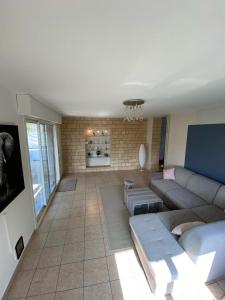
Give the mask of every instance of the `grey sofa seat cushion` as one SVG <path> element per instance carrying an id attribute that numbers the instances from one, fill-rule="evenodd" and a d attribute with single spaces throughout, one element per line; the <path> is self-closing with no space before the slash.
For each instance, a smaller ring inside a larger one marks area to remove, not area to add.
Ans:
<path id="1" fill-rule="evenodd" d="M 221 186 L 218 191 L 214 200 L 214 204 L 222 209 L 225 209 L 225 186 Z"/>
<path id="2" fill-rule="evenodd" d="M 159 179 L 161 180 L 152 180 L 151 184 L 153 185 L 151 186 L 160 192 L 165 194 L 166 192 L 170 190 L 182 188 L 174 181 L 172 180 Z"/>
<path id="3" fill-rule="evenodd" d="M 188 182 L 188 181 L 193 174 L 195 174 L 195 173 L 189 170 L 182 167 L 178 167 L 180 166 L 176 167 L 175 168 L 175 182 L 181 186 L 183 187 L 187 187 L 186 186 Z"/>
<path id="4" fill-rule="evenodd" d="M 192 207 L 192 211 L 204 221 L 204 222 L 209 223 L 218 221 L 223 220 L 225 220 L 225 212 L 221 209 L 213 205 L 207 205 L 199 207 L 193 208 Z"/>
<path id="5" fill-rule="evenodd" d="M 221 185 L 217 182 L 203 176 L 195 174 L 196 175 L 192 175 L 187 184 L 187 189 L 206 201 L 207 203 L 211 204 L 213 201 L 220 186 Z"/>
<path id="6" fill-rule="evenodd" d="M 184 188 L 179 188 L 181 189 L 176 189 L 168 191 L 166 194 L 167 199 L 169 200 L 170 206 L 172 209 L 176 209 L 189 208 L 201 206 L 207 204 L 205 201 L 190 191 Z"/>
<path id="7" fill-rule="evenodd" d="M 174 280 L 180 279 L 185 276 L 187 276 L 188 271 L 193 272 L 193 264 L 191 260 L 181 247 L 162 223 L 158 217 L 158 214 L 147 214 L 131 217 L 129 221 L 132 230 L 132 234 L 135 236 L 136 244 L 141 250 L 144 255 L 143 256 L 145 260 L 144 263 L 148 265 L 155 280 L 160 283 L 160 282 L 164 281 L 168 283 Z M 175 259 L 181 255 L 183 260 Z M 187 268 L 184 268 L 184 263 Z"/>
<path id="8" fill-rule="evenodd" d="M 175 227 L 180 224 L 188 222 L 201 221 L 202 221 L 200 217 L 195 214 L 192 210 L 188 209 L 183 209 L 181 210 L 177 210 L 162 212 L 158 213 L 157 215 L 166 228 L 171 232 L 173 229 Z"/>

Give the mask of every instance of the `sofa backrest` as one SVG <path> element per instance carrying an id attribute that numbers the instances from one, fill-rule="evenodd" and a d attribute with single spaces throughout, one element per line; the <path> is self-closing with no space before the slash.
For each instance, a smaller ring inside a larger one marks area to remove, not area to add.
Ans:
<path id="1" fill-rule="evenodd" d="M 187 183 L 191 176 L 191 175 L 195 174 L 195 173 L 189 170 L 182 167 L 177 167 L 179 166 L 175 167 L 175 182 L 181 186 L 184 187 L 186 187 Z"/>
<path id="2" fill-rule="evenodd" d="M 223 209 L 225 209 L 225 185 L 224 185 L 220 187 L 218 191 L 214 200 L 214 204 L 219 207 Z"/>
<path id="3" fill-rule="evenodd" d="M 186 188 L 195 194 L 203 199 L 208 203 L 210 204 L 213 203 L 214 197 L 215 199 L 216 194 L 219 189 L 221 185 L 217 182 L 206 177 L 196 174 L 195 174 L 191 176 L 187 183 L 187 184 Z"/>
<path id="4" fill-rule="evenodd" d="M 225 245 L 224 241 L 225 237 L 225 221 L 219 221 L 195 227 L 191 229 L 184 232 L 179 239 L 180 244 L 195 264 L 199 273 L 199 274 L 204 281 L 211 281 L 219 278 L 225 276 L 225 266 L 224 261 Z"/>

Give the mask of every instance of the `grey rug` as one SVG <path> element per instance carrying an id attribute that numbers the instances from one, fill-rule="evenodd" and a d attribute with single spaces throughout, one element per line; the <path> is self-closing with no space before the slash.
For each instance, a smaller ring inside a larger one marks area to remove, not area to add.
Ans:
<path id="1" fill-rule="evenodd" d="M 129 222 L 129 214 L 127 209 L 124 205 L 123 198 L 123 187 L 118 185 L 110 186 L 109 185 L 104 187 L 100 188 L 100 193 L 102 201 L 105 218 L 106 228 L 109 241 L 110 250 L 118 250 L 130 248 L 133 245 L 130 233 Z"/>
<path id="2" fill-rule="evenodd" d="M 61 180 L 61 181 L 58 188 L 58 192 L 64 192 L 71 191 L 75 191 L 76 187 L 77 180 L 74 175 L 65 175 Z"/>

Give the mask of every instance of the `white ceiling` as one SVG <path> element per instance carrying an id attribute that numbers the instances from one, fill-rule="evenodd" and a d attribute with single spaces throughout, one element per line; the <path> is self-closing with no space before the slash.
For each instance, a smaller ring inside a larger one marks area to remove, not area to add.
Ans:
<path id="1" fill-rule="evenodd" d="M 151 114 L 165 114 L 172 111 L 225 103 L 225 1 L 208 0 L 74 0 L 0 0 L 0 84 L 17 93 L 28 93 L 66 115 L 99 116 L 122 116 L 122 101 L 128 98 L 142 98 L 146 100 L 145 109 L 146 116 Z"/>

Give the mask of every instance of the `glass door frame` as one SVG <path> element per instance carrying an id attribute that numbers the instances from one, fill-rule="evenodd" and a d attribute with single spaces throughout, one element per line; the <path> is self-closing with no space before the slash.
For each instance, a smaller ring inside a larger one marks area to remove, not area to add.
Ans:
<path id="1" fill-rule="evenodd" d="M 50 186 L 49 166 L 48 155 L 47 151 L 48 151 L 47 141 L 47 137 L 46 124 L 42 121 L 40 121 L 38 122 L 39 126 L 39 133 L 41 148 L 42 166 L 43 175 L 43 179 L 45 195 L 46 201 L 45 199 L 46 204 L 45 202 L 46 206 L 49 200 L 51 195 Z M 46 154 L 45 152 L 46 158 L 46 175 L 45 173 L 44 162 L 45 162 L 44 158 L 43 149 L 43 144 L 41 138 L 42 140 L 41 134 L 42 136 L 41 130 L 41 126 L 45 127 L 44 128 L 44 137 L 43 135 L 45 145 L 46 147 Z M 48 189 L 49 191 L 47 193 L 45 182 L 46 178 L 47 179 L 48 185 Z"/>
<path id="2" fill-rule="evenodd" d="M 57 186 L 56 165 L 57 164 L 56 160 L 55 151 L 53 151 L 54 159 L 55 179 L 55 186 L 53 190 L 51 191 L 50 187 L 49 168 L 49 166 L 47 172 L 50 194 L 46 198 L 46 192 L 44 176 L 43 155 L 42 149 L 41 138 L 40 125 L 51 125 L 53 129 L 53 145 L 58 147 L 58 145 L 54 145 L 58 143 L 58 142 L 59 141 L 55 140 L 55 136 L 54 132 L 55 132 L 54 124 L 47 121 L 37 119 L 29 118 L 24 118 L 24 122 L 26 134 L 27 148 L 28 160 L 30 175 L 30 180 L 33 199 L 33 203 L 34 215 L 37 223 L 38 222 L 40 221 L 43 214 L 43 212 L 51 201 L 50 201 L 56 190 Z M 41 165 L 42 173 L 41 175 L 43 186 L 45 198 L 44 202 L 45 204 L 38 214 L 36 214 L 35 209 L 35 201 L 33 189 L 33 184 L 32 173 L 30 157 L 29 152 L 29 147 L 27 131 L 27 124 L 30 123 L 37 124 L 38 140 L 39 146 L 40 144 L 41 160 Z M 46 142 L 46 146 L 47 151 L 48 151 L 48 147 L 47 143 Z M 47 165 L 48 163 L 48 156 L 47 158 Z M 47 142 L 46 135 L 45 137 L 46 141 Z"/>
<path id="3" fill-rule="evenodd" d="M 49 123 L 45 123 L 46 129 L 46 140 L 47 156 L 48 170 L 49 186 L 50 196 L 54 191 L 56 187 L 57 183 L 56 165 L 56 160 L 55 149 L 53 149 L 57 146 L 54 144 L 58 141 L 56 140 L 55 139 L 54 132 L 55 130 L 54 125 Z M 52 127 L 52 137 L 53 151 L 52 156 L 53 154 L 54 168 L 54 179 L 55 185 L 53 189 L 51 187 L 50 169 L 49 149 L 48 138 L 48 131 L 47 127 L 48 125 Z M 50 197 L 49 198 L 47 202 L 49 201 Z"/>

